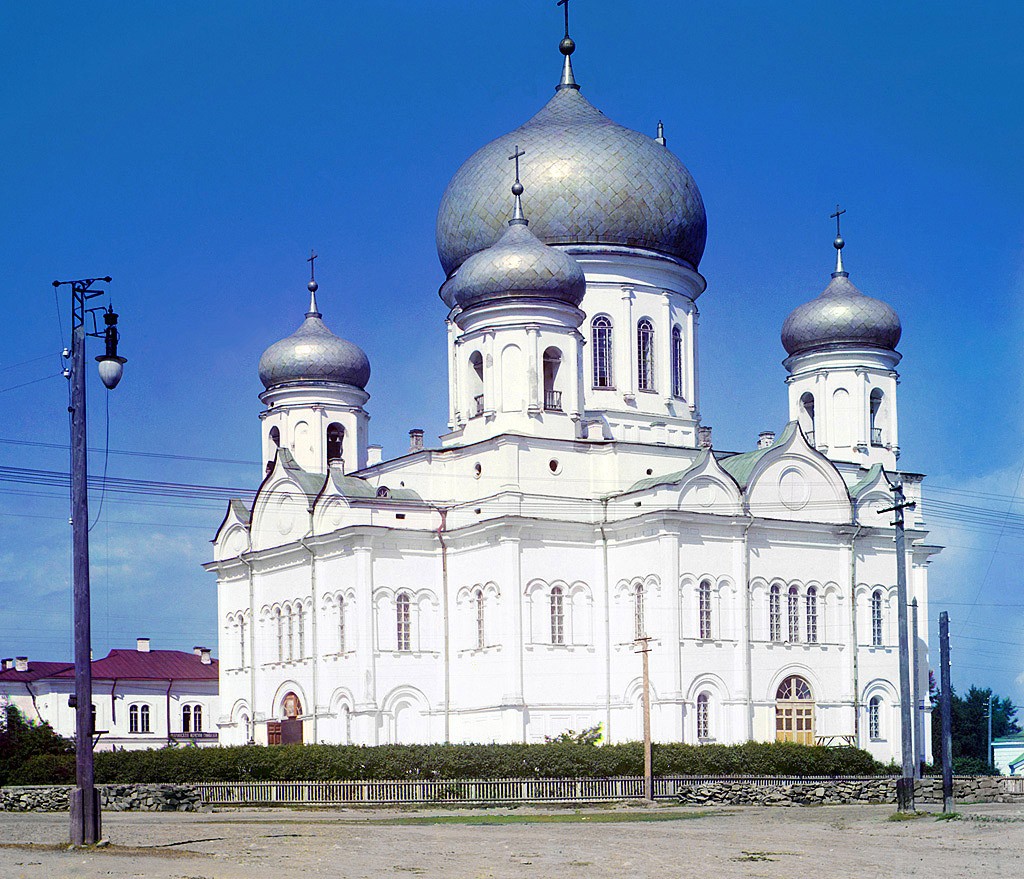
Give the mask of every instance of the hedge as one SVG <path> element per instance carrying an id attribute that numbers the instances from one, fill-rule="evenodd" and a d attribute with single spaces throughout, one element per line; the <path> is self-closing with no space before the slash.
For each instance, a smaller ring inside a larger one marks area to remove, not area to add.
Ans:
<path id="1" fill-rule="evenodd" d="M 434 745 L 393 745 L 375 746 L 305 745 L 218 747 L 172 747 L 155 750 L 98 752 L 94 761 L 98 783 L 181 783 L 211 781 L 278 780 L 366 780 L 416 777 L 449 779 L 529 777 L 595 777 L 643 774 L 642 744 L 636 743 L 597 746 L 577 743 L 556 742 L 540 744 Z M 713 745 L 655 744 L 653 768 L 656 775 L 745 775 L 872 775 L 890 771 L 861 749 L 750 742 L 739 745 Z M 64 783 L 74 776 L 73 755 L 39 755 L 11 773 L 8 784 Z"/>

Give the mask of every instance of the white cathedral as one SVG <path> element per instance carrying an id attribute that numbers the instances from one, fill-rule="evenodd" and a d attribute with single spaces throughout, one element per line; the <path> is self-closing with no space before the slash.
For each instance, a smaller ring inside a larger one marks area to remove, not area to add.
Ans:
<path id="1" fill-rule="evenodd" d="M 297 330 L 262 353 L 260 426 L 265 474 L 253 503 L 232 502 L 214 540 L 220 650 L 221 743 L 309 743 L 527 742 L 600 724 L 606 742 L 636 740 L 642 733 L 641 644 L 648 644 L 653 740 L 693 743 L 785 740 L 858 744 L 886 762 L 901 755 L 895 557 L 888 479 L 901 479 L 916 508 L 907 519 L 909 593 L 928 619 L 927 567 L 938 547 L 926 543 L 919 474 L 900 472 L 897 411 L 899 318 L 889 305 L 861 293 L 848 279 L 837 235 L 837 266 L 822 294 L 794 310 L 782 328 L 790 420 L 778 436 L 762 433 L 754 450 L 738 453 L 716 450 L 700 416 L 697 300 L 707 284 L 698 270 L 706 239 L 706 214 L 696 183 L 659 131 L 655 138 L 619 126 L 592 106 L 575 83 L 566 35 L 561 79 L 550 101 L 524 125 L 480 148 L 457 171 L 443 196 L 437 223 L 449 368 L 448 431 L 432 449 L 413 430 L 409 452 L 386 462 L 370 440 L 365 352 L 326 328 L 311 280 L 309 312 Z M 921 758 L 929 757 L 926 633 L 913 636 Z"/>

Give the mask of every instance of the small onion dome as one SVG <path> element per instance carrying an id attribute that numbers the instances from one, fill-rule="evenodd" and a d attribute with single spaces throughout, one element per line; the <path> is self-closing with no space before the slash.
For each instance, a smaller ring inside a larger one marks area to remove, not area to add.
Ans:
<path id="1" fill-rule="evenodd" d="M 322 315 L 316 310 L 314 281 L 309 287 L 314 295 L 304 321 L 293 334 L 271 345 L 261 356 L 258 369 L 261 382 L 267 389 L 289 383 L 312 382 L 328 382 L 345 384 L 364 389 L 370 377 L 370 363 L 364 351 L 356 345 L 333 334 L 322 321 Z"/>
<path id="2" fill-rule="evenodd" d="M 510 143 L 520 143 L 529 155 L 531 224 L 538 238 L 546 244 L 580 244 L 628 246 L 658 252 L 679 260 L 696 270 L 705 247 L 707 227 L 705 208 L 695 180 L 680 160 L 656 139 L 614 123 L 586 100 L 575 86 L 561 88 L 535 116 L 513 131 L 480 148 L 459 168 L 447 187 L 440 204 L 436 228 L 437 253 L 447 277 L 472 256 L 493 245 L 502 236 L 506 216 L 502 208 L 507 184 L 502 165 Z"/>
<path id="3" fill-rule="evenodd" d="M 901 337 L 901 323 L 894 309 L 880 300 L 864 295 L 850 281 L 846 271 L 836 271 L 828 286 L 817 298 L 794 309 L 785 320 L 781 334 L 782 344 L 790 356 L 817 349 L 845 346 L 866 346 L 894 350 Z"/>
<path id="4" fill-rule="evenodd" d="M 464 310 L 487 301 L 518 299 L 541 299 L 560 301 L 578 307 L 586 291 L 586 281 L 582 268 L 573 257 L 540 241 L 525 222 L 513 222 L 494 245 L 468 258 L 455 275 L 442 286 L 441 296 L 449 307 L 458 306 Z"/>

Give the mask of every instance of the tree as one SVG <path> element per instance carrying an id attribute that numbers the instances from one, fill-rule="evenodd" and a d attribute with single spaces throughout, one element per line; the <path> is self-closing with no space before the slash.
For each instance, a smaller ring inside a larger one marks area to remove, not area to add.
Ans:
<path id="1" fill-rule="evenodd" d="M 953 690 L 951 699 L 952 751 L 954 763 L 954 771 L 977 772 L 983 767 L 991 767 L 988 743 L 988 712 L 989 698 L 994 694 L 990 687 L 982 689 L 972 684 L 965 697 L 960 698 Z M 995 696 L 992 701 L 992 737 L 997 738 L 1021 732 L 1021 727 L 1016 718 L 1017 708 L 1009 698 Z M 930 697 L 933 708 L 932 739 L 936 765 L 941 765 L 941 724 L 939 720 L 939 696 L 935 683 L 934 676 L 930 676 Z"/>
<path id="2" fill-rule="evenodd" d="M 72 742 L 57 735 L 47 723 L 35 724 L 28 721 L 17 708 L 8 705 L 0 714 L 0 785 L 4 785 L 33 759 L 52 755 L 73 753 L 74 749 Z"/>

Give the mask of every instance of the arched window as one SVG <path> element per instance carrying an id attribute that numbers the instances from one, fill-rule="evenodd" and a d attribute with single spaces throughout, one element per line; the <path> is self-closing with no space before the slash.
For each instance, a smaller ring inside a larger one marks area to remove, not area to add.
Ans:
<path id="1" fill-rule="evenodd" d="M 809 445 L 815 446 L 815 403 L 813 394 L 806 392 L 801 396 L 798 414 L 799 424 L 806 438 Z"/>
<path id="2" fill-rule="evenodd" d="M 794 675 L 784 679 L 777 690 L 776 699 L 776 737 L 778 741 L 791 741 L 800 744 L 814 745 L 814 703 L 810 687 L 804 679 Z"/>
<path id="3" fill-rule="evenodd" d="M 284 662 L 284 621 L 281 608 L 275 608 L 273 614 L 274 620 L 276 625 L 277 639 L 277 654 L 278 662 Z"/>
<path id="4" fill-rule="evenodd" d="M 296 658 L 300 660 L 304 658 L 305 654 L 305 610 L 303 604 L 300 602 L 295 605 L 295 613 L 297 617 L 297 632 L 298 636 L 297 640 L 298 650 Z"/>
<path id="5" fill-rule="evenodd" d="M 545 350 L 543 356 L 543 372 L 544 392 L 543 407 L 545 411 L 562 412 L 562 392 L 556 388 L 556 380 L 562 361 L 562 352 L 557 348 L 552 347 Z"/>
<path id="6" fill-rule="evenodd" d="M 564 595 L 561 587 L 555 585 L 550 592 L 550 621 L 551 643 L 560 645 L 565 643 Z"/>
<path id="7" fill-rule="evenodd" d="M 799 592 L 797 586 L 791 586 L 788 592 L 787 610 L 788 612 L 788 638 L 789 642 L 794 643 L 799 642 Z"/>
<path id="8" fill-rule="evenodd" d="M 474 351 L 469 358 L 469 377 L 470 403 L 469 414 L 470 418 L 482 416 L 484 411 L 484 387 L 483 374 L 484 366 L 482 354 L 478 351 Z"/>
<path id="9" fill-rule="evenodd" d="M 341 460 L 343 456 L 344 427 L 338 423 L 331 423 L 327 428 L 326 436 L 327 452 L 327 463 Z"/>
<path id="10" fill-rule="evenodd" d="M 592 320 L 593 368 L 593 388 L 614 388 L 612 333 L 612 322 L 607 316 L 599 315 Z"/>
<path id="11" fill-rule="evenodd" d="M 346 649 L 345 602 L 344 598 L 339 596 L 337 601 L 338 613 L 338 653 L 344 653 Z"/>
<path id="12" fill-rule="evenodd" d="M 286 605 L 284 611 L 287 617 L 287 659 L 292 661 L 295 657 L 295 615 L 293 610 L 290 605 Z"/>
<path id="13" fill-rule="evenodd" d="M 706 692 L 702 692 L 697 696 L 696 715 L 696 732 L 698 740 L 706 740 L 711 738 L 710 719 L 710 695 Z"/>
<path id="14" fill-rule="evenodd" d="M 777 583 L 771 586 L 769 598 L 769 640 L 777 642 L 781 640 L 781 605 L 780 587 Z"/>
<path id="15" fill-rule="evenodd" d="M 396 597 L 396 616 L 397 650 L 402 651 L 411 651 L 411 619 L 410 598 L 408 593 L 402 592 Z"/>
<path id="16" fill-rule="evenodd" d="M 485 623 L 485 599 L 483 591 L 477 588 L 474 597 L 476 620 L 476 643 L 477 649 L 482 649 L 486 646 Z"/>
<path id="17" fill-rule="evenodd" d="M 705 580 L 700 583 L 698 592 L 699 608 L 699 637 L 702 639 L 712 639 L 712 587 L 709 581 Z"/>
<path id="18" fill-rule="evenodd" d="M 637 583 L 634 594 L 634 621 L 635 639 L 639 639 L 646 636 L 645 620 L 645 602 L 644 585 L 641 583 Z"/>
<path id="19" fill-rule="evenodd" d="M 678 325 L 673 327 L 672 332 L 671 360 L 672 370 L 672 395 L 678 398 L 683 398 L 683 353 L 682 330 Z"/>
<path id="20" fill-rule="evenodd" d="M 129 709 L 129 733 L 139 733 L 139 705 L 131 705 Z"/>
<path id="21" fill-rule="evenodd" d="M 182 708 L 182 733 L 188 733 L 192 731 L 192 711 L 191 706 L 186 704 Z"/>
<path id="22" fill-rule="evenodd" d="M 252 743 L 253 739 L 249 716 L 245 714 L 242 714 L 240 720 L 242 726 L 244 730 L 246 743 Z"/>
<path id="23" fill-rule="evenodd" d="M 246 664 L 246 621 L 244 616 L 240 614 L 238 618 L 239 646 L 239 667 L 244 668 Z"/>
<path id="24" fill-rule="evenodd" d="M 139 733 L 150 733 L 150 707 L 144 703 L 140 708 L 139 715 Z"/>
<path id="25" fill-rule="evenodd" d="M 872 646 L 883 646 L 883 599 L 881 590 L 875 590 L 871 597 L 871 630 Z"/>
<path id="26" fill-rule="evenodd" d="M 881 389 L 876 388 L 871 391 L 869 400 L 870 414 L 871 445 L 880 448 L 883 444 L 881 419 L 880 415 L 883 401 L 883 393 Z"/>
<path id="27" fill-rule="evenodd" d="M 272 443 L 276 448 L 280 448 L 281 441 L 280 436 L 280 429 L 276 426 L 270 427 L 269 436 Z"/>
<path id="28" fill-rule="evenodd" d="M 202 706 L 198 704 L 193 706 L 193 731 L 198 733 L 203 731 L 203 715 Z"/>
<path id="29" fill-rule="evenodd" d="M 868 707 L 868 725 L 869 737 L 873 742 L 882 739 L 881 731 L 881 709 L 882 699 L 880 695 L 875 695 L 870 699 Z"/>
<path id="30" fill-rule="evenodd" d="M 805 604 L 805 613 L 806 639 L 808 643 L 818 643 L 818 611 L 817 588 L 812 586 L 807 589 Z"/>
<path id="31" fill-rule="evenodd" d="M 644 318 L 637 323 L 637 351 L 638 373 L 638 389 L 642 391 L 655 391 L 654 327 L 650 319 Z"/>

